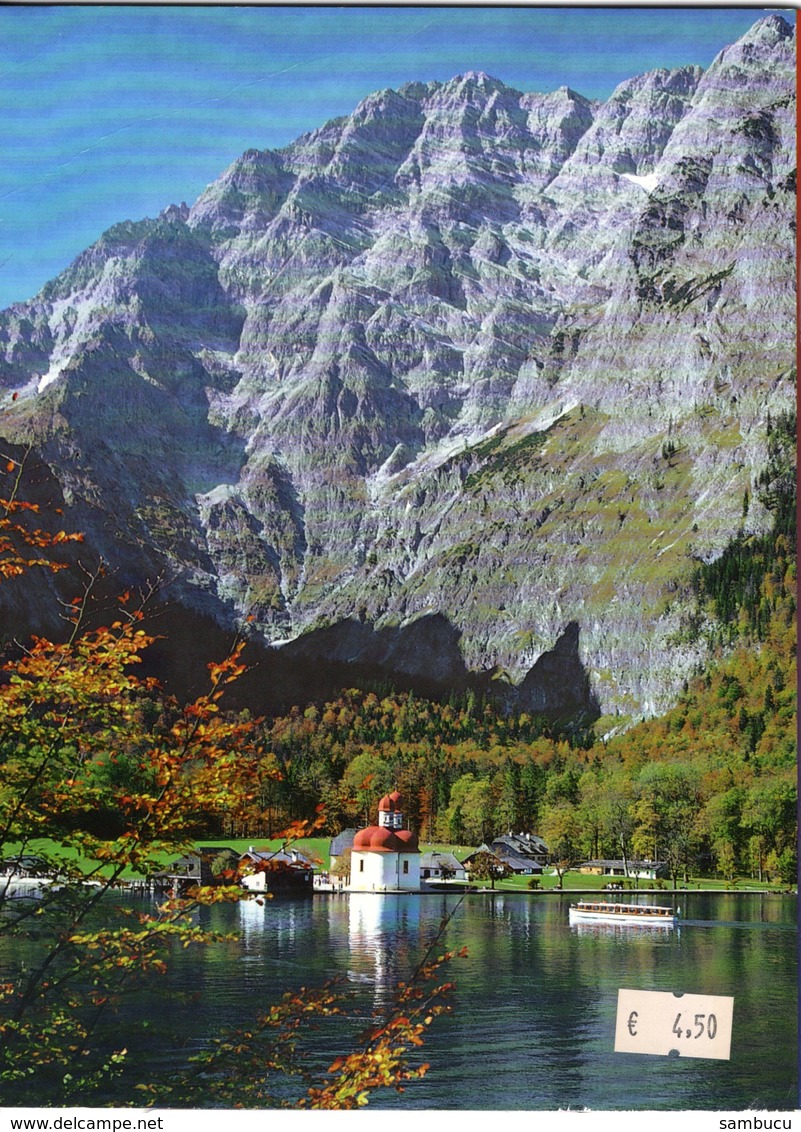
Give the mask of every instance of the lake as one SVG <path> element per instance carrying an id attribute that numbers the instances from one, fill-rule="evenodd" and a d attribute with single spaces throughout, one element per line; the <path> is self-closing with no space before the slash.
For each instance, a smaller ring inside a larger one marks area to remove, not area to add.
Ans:
<path id="1" fill-rule="evenodd" d="M 181 1062 L 223 1026 L 241 1025 L 286 990 L 340 976 L 357 992 L 366 1018 L 388 1000 L 392 987 L 411 972 L 444 916 L 453 912 L 440 949 L 468 947 L 468 958 L 453 960 L 443 978 L 456 980 L 452 1014 L 436 1019 L 420 1055 L 432 1066 L 423 1081 L 411 1082 L 402 1097 L 390 1092 L 374 1092 L 371 1107 L 415 1109 L 794 1109 L 797 1104 L 797 934 L 795 897 L 767 894 L 682 892 L 682 922 L 676 929 L 568 926 L 568 896 L 499 893 L 469 894 L 460 904 L 457 895 L 324 895 L 204 909 L 198 914 L 204 926 L 242 932 L 239 942 L 179 953 L 168 977 L 173 989 L 193 997 L 152 1016 L 145 1045 L 132 1034 L 128 1045 L 134 1057 L 160 1067 Z M 734 1024 L 730 1061 L 620 1054 L 613 1052 L 617 993 L 622 988 L 734 996 Z M 320 1037 L 319 1064 L 325 1065 L 334 1054 L 347 1051 L 346 1036 L 327 1027 Z"/>

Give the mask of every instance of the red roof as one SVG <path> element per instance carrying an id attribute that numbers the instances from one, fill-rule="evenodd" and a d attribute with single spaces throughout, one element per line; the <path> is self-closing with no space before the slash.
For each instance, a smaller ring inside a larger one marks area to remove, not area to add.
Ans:
<path id="1" fill-rule="evenodd" d="M 358 851 L 409 853 L 418 852 L 418 840 L 416 835 L 408 830 L 393 831 L 387 828 L 373 825 L 356 833 L 353 844 L 353 850 Z"/>
<path id="2" fill-rule="evenodd" d="M 396 834 L 388 828 L 374 825 L 359 831 L 354 838 L 353 850 L 365 850 L 381 852 L 400 852 L 402 843 L 398 842 Z"/>
<path id="3" fill-rule="evenodd" d="M 417 835 L 409 830 L 403 829 L 395 832 L 396 838 L 403 843 L 405 852 L 419 852 L 419 847 Z"/>

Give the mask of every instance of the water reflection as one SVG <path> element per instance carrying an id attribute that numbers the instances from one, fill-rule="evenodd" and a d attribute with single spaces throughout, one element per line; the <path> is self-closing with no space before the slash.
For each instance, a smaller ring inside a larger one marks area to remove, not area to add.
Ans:
<path id="1" fill-rule="evenodd" d="M 571 933 L 580 936 L 587 936 L 594 937 L 609 935 L 613 936 L 622 935 L 626 937 L 633 937 L 634 942 L 638 939 L 664 939 L 666 935 L 674 930 L 680 933 L 681 927 L 674 927 L 672 923 L 647 925 L 612 924 L 604 923 L 573 923 L 569 925 Z"/>
<path id="2" fill-rule="evenodd" d="M 348 978 L 370 982 L 374 989 L 374 1007 L 379 1008 L 391 998 L 394 986 L 402 977 L 402 962 L 398 961 L 419 942 L 420 906 L 417 896 L 391 895 L 386 896 L 369 893 L 352 893 L 347 899 L 349 961 Z"/>
<path id="3" fill-rule="evenodd" d="M 454 960 L 442 977 L 456 981 L 453 1013 L 437 1020 L 420 1055 L 432 1068 L 400 1098 L 377 1093 L 370 1101 L 373 1108 L 476 1109 L 698 1109 L 783 1108 L 796 1106 L 796 933 L 794 901 L 773 896 L 687 894 L 684 921 L 675 929 L 568 924 L 568 897 L 485 893 L 466 897 L 444 932 L 436 952 L 468 946 L 468 957 Z M 163 1010 L 164 979 L 159 983 L 159 1025 L 151 1024 L 141 1057 L 152 1059 L 154 1071 L 210 1041 L 222 1026 L 245 1026 L 259 1010 L 288 990 L 341 978 L 364 1004 L 364 1017 L 380 1015 L 398 981 L 409 977 L 437 932 L 444 915 L 457 907 L 458 897 L 448 894 L 383 896 L 367 893 L 216 906 L 200 912 L 204 926 L 226 933 L 239 927 L 241 939 L 203 950 L 176 953 L 169 985 L 179 996 L 170 1012 Z M 674 1060 L 613 1053 L 617 992 L 621 987 L 735 996 L 735 1022 L 730 1063 Z M 345 1035 L 322 1030 L 320 1058 L 344 1051 Z"/>

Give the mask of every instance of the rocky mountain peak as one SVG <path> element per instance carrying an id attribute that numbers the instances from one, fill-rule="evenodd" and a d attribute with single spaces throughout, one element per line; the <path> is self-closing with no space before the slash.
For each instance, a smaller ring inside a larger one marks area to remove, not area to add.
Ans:
<path id="1" fill-rule="evenodd" d="M 455 87 L 456 89 L 469 90 L 475 89 L 483 93 L 489 93 L 508 89 L 503 82 L 482 71 L 468 71 L 461 75 L 454 77 L 446 86 Z"/>
<path id="2" fill-rule="evenodd" d="M 71 505 L 70 521 L 129 583 L 159 574 L 174 579 L 165 597 L 226 629 L 249 613 L 261 644 L 294 639 L 294 654 L 365 663 L 390 678 L 403 640 L 404 679 L 446 672 L 495 690 L 508 705 L 553 708 L 564 684 L 564 704 L 632 715 L 657 710 L 701 659 L 702 644 L 682 647 L 687 583 L 697 561 L 714 559 L 742 527 L 758 533 L 770 524 L 756 483 L 767 449 L 766 420 L 792 405 L 794 298 L 794 82 L 791 28 L 779 17 L 766 17 L 703 73 L 694 65 L 635 76 L 600 104 L 568 88 L 524 94 L 481 72 L 371 93 L 351 114 L 328 122 L 279 151 L 248 149 L 190 207 L 170 205 L 157 219 L 116 225 L 33 300 L 0 315 L 0 370 L 6 439 L 32 443 Z"/>
<path id="3" fill-rule="evenodd" d="M 795 71 L 795 29 L 779 15 L 770 15 L 760 20 L 734 44 L 722 50 L 712 63 L 700 85 L 700 95 L 708 88 L 723 90 L 735 90 L 749 84 L 754 91 L 767 89 L 782 80 L 775 70 Z"/>
<path id="4" fill-rule="evenodd" d="M 190 210 L 186 202 L 182 202 L 180 206 L 173 203 L 163 210 L 157 219 L 170 222 L 185 223 L 190 215 Z"/>
<path id="5" fill-rule="evenodd" d="M 795 34 L 795 27 L 778 14 L 770 14 L 756 22 L 738 41 L 738 45 L 743 45 L 748 43 L 764 45 L 771 48 L 779 41 L 793 38 Z"/>

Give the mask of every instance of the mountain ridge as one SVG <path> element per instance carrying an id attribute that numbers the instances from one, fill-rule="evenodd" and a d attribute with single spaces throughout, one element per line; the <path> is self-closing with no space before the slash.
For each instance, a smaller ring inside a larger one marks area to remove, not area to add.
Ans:
<path id="1" fill-rule="evenodd" d="M 574 623 L 580 626 L 580 659 L 602 711 L 639 715 L 657 711 L 704 656 L 702 643 L 680 653 L 669 646 L 687 609 L 686 583 L 696 561 L 713 559 L 742 528 L 760 533 L 770 521 L 753 486 L 766 452 L 765 420 L 792 400 L 794 264 L 793 33 L 780 17 L 768 16 L 703 72 L 697 67 L 656 70 L 623 83 L 601 104 L 564 88 L 542 95 L 518 92 L 479 72 L 369 95 L 350 115 L 327 123 L 278 151 L 247 150 L 190 206 L 167 206 L 158 219 L 115 225 L 35 298 L 0 315 L 0 389 L 7 389 L 0 431 L 11 441 L 30 442 L 59 479 L 76 524 L 127 581 L 169 574 L 168 596 L 229 626 L 252 614 L 254 632 L 269 645 L 354 619 L 381 631 L 441 613 L 453 624 L 467 671 L 503 673 L 528 704 L 537 702 L 526 676 Z"/>

